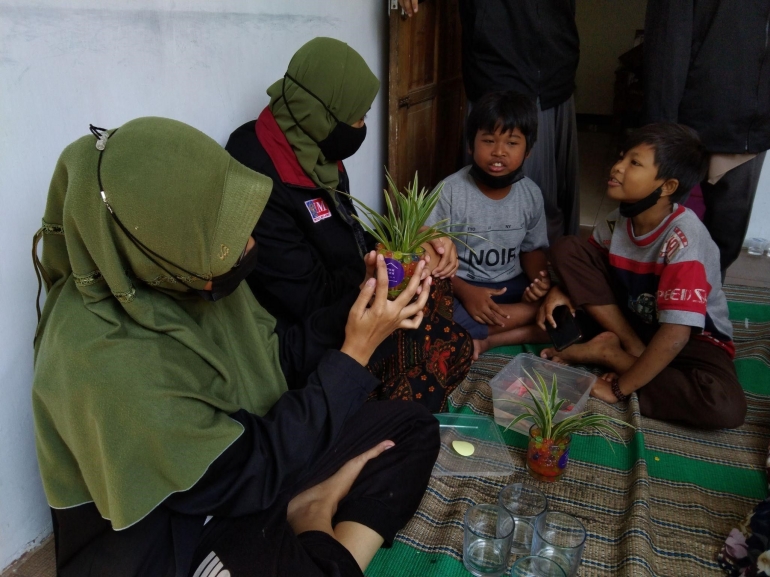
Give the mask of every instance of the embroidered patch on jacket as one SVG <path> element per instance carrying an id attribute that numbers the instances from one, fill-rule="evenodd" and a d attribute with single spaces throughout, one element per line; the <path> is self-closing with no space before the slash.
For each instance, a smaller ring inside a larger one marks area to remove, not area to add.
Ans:
<path id="1" fill-rule="evenodd" d="M 316 223 L 327 218 L 330 218 L 332 215 L 325 201 L 321 197 L 304 202 L 309 212 L 314 223 Z"/>

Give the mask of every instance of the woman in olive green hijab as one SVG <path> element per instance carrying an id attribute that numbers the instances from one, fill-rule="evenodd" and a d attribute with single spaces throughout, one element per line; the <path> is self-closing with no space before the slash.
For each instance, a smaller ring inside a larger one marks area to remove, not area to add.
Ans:
<path id="1" fill-rule="evenodd" d="M 298 345 L 284 336 L 283 327 L 304 323 L 311 328 L 301 350 L 313 349 L 313 343 L 342 344 L 347 313 L 371 269 L 375 240 L 355 221 L 352 201 L 337 191 L 350 193 L 348 176 L 342 161 L 355 153 L 366 137 L 365 117 L 379 89 L 379 82 L 362 57 L 345 43 L 329 38 L 315 38 L 300 48 L 291 59 L 286 74 L 266 90 L 271 101 L 255 121 L 248 122 L 233 132 L 225 148 L 241 163 L 273 179 L 274 191 L 266 206 L 256 236 L 260 249 L 254 274 L 247 281 L 260 302 L 277 319 L 282 351 L 289 355 Z M 444 237 L 424 246 L 430 255 L 427 268 L 436 280 L 422 327 L 413 331 L 397 331 L 378 348 L 370 361 L 369 370 L 384 383 L 372 395 L 379 399 L 409 399 L 424 405 L 434 412 L 442 411 L 449 393 L 463 380 L 471 364 L 472 342 L 468 334 L 452 320 L 452 294 L 449 279 L 458 267 L 455 244 Z M 380 172 L 369 177 L 378 184 L 384 180 Z"/>
<path id="2" fill-rule="evenodd" d="M 389 543 L 418 506 L 438 450 L 437 425 L 429 413 L 395 404 L 363 404 L 378 382 L 363 368 L 375 348 L 393 329 L 418 326 L 427 290 L 411 305 L 409 299 L 429 284 L 415 281 L 405 299 L 387 302 L 385 264 L 379 261 L 377 282 L 366 283 L 352 308 L 342 349 L 325 353 L 301 390 L 287 392 L 273 320 L 240 281 L 253 269 L 258 249 L 252 234 L 271 191 L 271 180 L 237 163 L 216 143 L 190 126 L 162 118 L 141 118 L 110 132 L 97 128 L 65 149 L 54 172 L 42 228 L 43 254 L 35 266 L 47 286 L 47 297 L 36 336 L 33 400 L 39 468 L 53 516 L 59 576 L 143 576 L 359 575 L 381 543 Z"/>

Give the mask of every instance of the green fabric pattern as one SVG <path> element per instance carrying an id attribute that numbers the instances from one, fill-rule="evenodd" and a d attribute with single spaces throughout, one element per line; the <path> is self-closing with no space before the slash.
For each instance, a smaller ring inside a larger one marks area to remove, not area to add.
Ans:
<path id="1" fill-rule="evenodd" d="M 358 122 L 370 108 L 379 88 L 379 82 L 362 57 L 345 43 L 331 38 L 318 37 L 306 43 L 292 57 L 286 73 L 320 98 L 341 122 L 352 124 Z M 302 128 L 298 127 L 288 110 L 283 95 L 284 78 L 268 87 L 267 93 L 270 97 L 270 108 L 276 120 L 292 147 L 302 168 L 319 187 L 329 190 L 336 203 L 335 191 L 339 181 L 337 162 L 326 160 L 316 143 L 325 139 L 336 126 L 335 120 L 318 100 L 290 79 L 285 78 L 285 96 L 292 113 Z"/>
<path id="2" fill-rule="evenodd" d="M 260 306 L 244 283 L 232 295 L 212 304 L 193 294 L 178 279 L 202 289 L 207 279 L 230 270 L 239 257 L 269 197 L 273 182 L 238 163 L 211 138 L 180 122 L 158 118 L 142 118 L 127 123 L 112 134 L 103 153 L 101 176 L 107 199 L 119 219 L 138 240 L 163 258 L 154 257 L 176 276 L 172 277 L 145 256 L 116 224 L 101 198 L 97 175 L 99 155 L 93 135 L 80 138 L 64 150 L 55 168 L 44 218 L 42 266 L 48 278 L 47 297 L 36 337 L 33 403 L 38 458 L 45 491 L 51 507 L 66 508 L 92 501 L 117 531 L 142 519 L 171 493 L 187 490 L 204 474 L 210 464 L 242 433 L 242 426 L 227 415 L 241 408 L 263 416 L 287 388 L 279 363 L 275 320 Z M 195 274 L 199 279 L 175 268 L 171 262 Z"/>

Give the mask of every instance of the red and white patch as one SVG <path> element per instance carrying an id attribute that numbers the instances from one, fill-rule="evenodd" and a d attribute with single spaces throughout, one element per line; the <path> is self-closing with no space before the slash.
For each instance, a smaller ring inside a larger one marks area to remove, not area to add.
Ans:
<path id="1" fill-rule="evenodd" d="M 688 240 L 685 234 L 676 226 L 662 248 L 659 256 L 664 258 L 666 263 L 670 263 L 678 252 L 683 248 L 688 246 Z"/>
<path id="2" fill-rule="evenodd" d="M 320 221 L 331 217 L 332 216 L 331 212 L 323 198 L 317 198 L 304 202 L 309 212 L 314 223 L 316 223 Z"/>

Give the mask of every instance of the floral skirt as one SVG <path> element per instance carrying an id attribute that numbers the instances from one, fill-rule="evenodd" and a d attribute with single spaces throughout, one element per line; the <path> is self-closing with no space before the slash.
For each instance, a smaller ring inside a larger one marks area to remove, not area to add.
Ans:
<path id="1" fill-rule="evenodd" d="M 368 366 L 369 371 L 384 383 L 370 395 L 370 400 L 410 400 L 420 403 L 435 413 L 444 410 L 447 397 L 468 373 L 472 360 L 473 344 L 470 335 L 460 326 L 453 322 L 453 294 L 450 280 L 435 280 L 431 290 L 431 295 L 424 310 L 424 318 L 420 328 L 412 330 L 397 330 L 377 348 Z"/>

